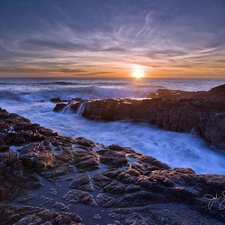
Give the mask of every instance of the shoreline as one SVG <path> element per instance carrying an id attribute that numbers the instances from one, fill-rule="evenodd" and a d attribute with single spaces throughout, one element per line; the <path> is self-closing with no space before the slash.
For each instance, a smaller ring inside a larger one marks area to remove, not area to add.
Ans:
<path id="1" fill-rule="evenodd" d="M 193 170 L 186 168 L 172 168 L 152 157 L 137 153 L 132 148 L 115 145 L 105 146 L 83 138 L 73 138 L 60 136 L 55 132 L 35 124 L 31 124 L 28 119 L 1 109 L 0 113 L 1 131 L 1 155 L 0 159 L 1 165 L 0 177 L 1 183 L 1 203 L 0 207 L 1 213 L 0 220 L 3 224 L 14 223 L 21 220 L 30 222 L 39 221 L 33 224 L 43 223 L 51 220 L 53 224 L 70 224 L 73 220 L 74 224 L 128 224 L 132 222 L 141 223 L 145 221 L 156 224 L 170 224 L 186 222 L 193 224 L 197 220 L 205 224 L 220 224 L 224 223 L 223 213 L 218 202 L 209 210 L 208 205 L 209 200 L 203 198 L 208 193 L 213 196 L 217 193 L 222 195 L 225 184 L 225 176 L 213 174 L 197 175 Z M 85 214 L 83 210 L 89 210 L 89 218 Z M 44 216 L 44 210 L 47 216 Z M 79 216 L 74 214 L 78 212 Z"/>

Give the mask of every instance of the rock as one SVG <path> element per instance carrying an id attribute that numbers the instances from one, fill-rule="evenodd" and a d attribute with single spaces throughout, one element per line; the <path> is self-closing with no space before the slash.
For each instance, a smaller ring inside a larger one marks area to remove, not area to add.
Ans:
<path id="1" fill-rule="evenodd" d="M 115 218 L 121 218 L 122 215 L 125 220 L 125 224 L 133 224 L 131 225 L 140 224 L 146 225 L 157 224 L 162 225 L 166 224 L 170 225 L 179 224 L 185 225 L 192 224 L 197 224 L 212 225 L 216 224 L 220 225 L 224 224 L 212 218 L 207 217 L 209 216 L 200 215 L 195 211 L 188 208 L 183 205 L 173 204 L 152 204 L 146 207 L 132 208 L 124 208 L 114 209 L 110 211 L 109 216 Z"/>
<path id="2" fill-rule="evenodd" d="M 59 98 L 61 97 L 57 97 L 55 98 L 50 99 L 51 102 L 56 103 L 63 101 Z"/>
<path id="3" fill-rule="evenodd" d="M 222 149 L 225 149 L 225 113 L 218 113 L 214 115 L 216 116 L 211 117 L 211 118 L 208 122 L 205 129 L 206 130 L 204 134 L 203 134 L 205 138 L 206 139 L 213 145 L 218 147 Z"/>
<path id="4" fill-rule="evenodd" d="M 127 186 L 127 185 L 122 184 L 118 183 L 120 182 L 114 181 L 109 184 L 103 187 L 102 189 L 104 192 L 116 194 L 120 194 L 124 193 Z"/>
<path id="5" fill-rule="evenodd" d="M 139 159 L 139 163 L 140 161 L 143 165 L 145 163 L 149 165 L 154 167 L 156 169 L 171 169 L 171 167 L 170 167 L 166 164 L 159 161 L 153 157 L 149 156 L 143 156 L 143 157 Z"/>
<path id="6" fill-rule="evenodd" d="M 122 147 L 118 145 L 114 144 L 111 145 L 110 146 L 109 144 L 108 149 L 115 151 L 121 151 L 127 154 L 132 154 L 136 152 L 131 148 L 129 147 Z"/>
<path id="7" fill-rule="evenodd" d="M 111 197 L 107 195 L 103 194 L 101 194 L 97 195 L 96 200 L 98 206 L 106 207 L 128 207 L 133 206 L 131 207 L 140 206 L 144 206 L 149 204 L 156 203 L 167 202 L 167 198 L 158 194 L 152 193 L 148 191 L 140 191 L 138 192 L 126 194 L 118 197 L 115 196 Z"/>
<path id="8" fill-rule="evenodd" d="M 5 152 L 9 151 L 9 146 L 5 144 L 1 144 L 0 147 L 0 152 Z"/>
<path id="9" fill-rule="evenodd" d="M 0 108 L 0 146 L 5 146 L 0 154 L 0 203 L 0 223 L 4 225 L 9 224 L 81 224 L 81 218 L 77 215 L 69 212 L 78 212 L 84 219 L 84 224 L 91 224 L 95 218 L 98 225 L 109 224 L 157 224 L 161 225 L 186 224 L 204 224 L 209 225 L 216 224 L 221 225 L 225 223 L 224 208 L 224 198 L 225 176 L 212 174 L 199 175 L 189 168 L 171 168 L 153 157 L 137 153 L 133 149 L 116 145 L 104 146 L 84 138 L 73 138 L 60 136 L 52 130 L 44 128 L 37 124 L 31 124 L 29 120 L 15 114 L 11 114 Z M 219 133 L 223 139 L 223 112 L 213 115 L 204 127 L 204 118 L 208 118 L 216 106 L 220 110 L 217 102 L 212 106 L 212 110 L 201 111 L 200 116 L 199 132 L 209 129 L 207 133 L 211 142 L 216 137 L 213 133 Z M 135 113 L 145 119 L 149 116 L 140 107 Z M 164 106 L 159 99 L 153 99 L 153 106 L 157 105 L 162 112 Z M 185 100 L 179 100 L 180 105 L 173 108 L 175 114 L 182 113 L 178 109 L 181 105 L 186 106 Z M 173 128 L 180 125 L 173 117 L 167 118 L 174 122 Z M 147 107 L 149 101 L 142 101 L 137 104 Z M 164 127 L 163 117 L 167 116 L 162 113 L 159 120 Z M 200 102 L 196 103 L 204 108 L 204 103 Z M 148 108 L 148 112 L 155 113 L 153 109 Z M 127 157 L 136 159 L 128 162 Z M 99 166 L 99 161 L 107 166 Z M 199 97 L 202 93 L 194 93 Z M 179 99 L 174 97 L 173 102 Z M 60 213 L 65 210 L 69 213 Z M 120 104 L 128 104 L 121 101 Z M 38 205 L 45 208 L 37 208 Z M 115 104 L 114 100 L 109 103 Z"/>
<path id="10" fill-rule="evenodd" d="M 96 152 L 100 155 L 100 163 L 108 165 L 114 167 L 122 167 L 127 165 L 128 161 L 128 159 L 126 157 L 126 153 L 124 152 L 120 152 L 109 150 L 101 150 Z"/>
<path id="11" fill-rule="evenodd" d="M 90 150 L 85 150 L 87 151 L 76 151 L 74 154 L 74 163 L 77 168 L 85 171 L 94 170 L 98 169 L 99 168 L 98 157 L 98 156 L 94 151 Z"/>
<path id="12" fill-rule="evenodd" d="M 3 145 L 4 143 L 4 141 L 1 137 L 0 139 L 0 145 Z"/>
<path id="13" fill-rule="evenodd" d="M 76 214 L 68 213 L 63 213 L 55 212 L 55 211 L 42 208 L 36 208 L 28 206 L 6 206 L 0 205 L 1 210 L 0 219 L 2 225 L 13 224 L 21 225 L 30 224 L 38 225 L 39 224 L 61 224 L 70 225 L 72 224 L 77 225 L 81 225 L 81 223 L 79 223 L 83 220 L 78 216 Z"/>
<path id="14" fill-rule="evenodd" d="M 186 201 L 191 203 L 194 202 L 194 201 L 197 196 L 198 195 L 194 193 L 183 187 L 172 187 L 167 189 L 166 188 L 165 193 L 171 201 L 178 202 L 184 202 L 182 203 L 186 202 Z"/>
<path id="15" fill-rule="evenodd" d="M 93 177 L 94 182 L 94 186 L 99 189 L 100 189 L 110 184 L 112 180 L 113 179 L 108 178 L 110 177 L 104 176 L 105 175 L 101 173 L 99 174 L 95 174 Z"/>
<path id="16" fill-rule="evenodd" d="M 62 150 L 62 154 L 56 154 L 54 155 L 56 159 L 61 161 L 66 162 L 73 163 L 74 154 L 71 150 L 67 149 L 64 147 Z"/>
<path id="17" fill-rule="evenodd" d="M 83 137 L 79 137 L 75 139 L 75 143 L 78 145 L 81 145 L 85 147 L 95 147 L 96 143 Z"/>
<path id="18" fill-rule="evenodd" d="M 56 104 L 56 105 L 53 110 L 55 112 L 57 112 L 61 111 L 63 111 L 61 110 L 65 108 L 67 104 L 65 103 L 60 103 Z"/>
<path id="19" fill-rule="evenodd" d="M 39 180 L 35 174 L 31 171 L 26 168 L 22 163 L 22 161 L 18 159 L 16 153 L 6 152 L 8 153 L 0 153 L 0 201 L 7 200 L 11 200 L 15 198 L 21 194 L 24 189 L 35 189 L 42 186 Z"/>
<path id="20" fill-rule="evenodd" d="M 78 203 L 83 203 L 83 204 L 95 206 L 96 205 L 95 200 L 94 200 L 92 195 L 87 192 L 83 191 L 80 191 L 73 190 L 69 191 L 65 194 L 64 194 L 62 198 L 65 200 L 75 204 Z"/>
<path id="21" fill-rule="evenodd" d="M 75 103 L 77 102 L 70 104 L 70 109 L 75 113 L 77 113 L 78 108 L 80 107 L 81 103 Z"/>
<path id="22" fill-rule="evenodd" d="M 90 192 L 94 191 L 94 189 L 91 182 L 90 177 L 87 173 L 83 173 L 85 174 L 82 174 L 76 177 L 69 185 L 72 189 L 73 188 L 81 190 Z"/>
<path id="23" fill-rule="evenodd" d="M 221 85 L 216 87 L 215 87 L 210 90 L 209 93 L 214 94 L 225 94 L 225 85 Z"/>
<path id="24" fill-rule="evenodd" d="M 53 160 L 53 156 L 51 152 L 47 150 L 45 146 L 42 144 L 31 144 L 19 149 L 20 154 L 19 157 L 25 166 L 35 171 L 42 171 L 48 169 L 50 169 L 54 167 Z"/>
<path id="25" fill-rule="evenodd" d="M 69 173 L 73 173 L 74 171 L 74 170 L 73 166 L 67 163 L 61 163 L 63 164 L 56 162 L 55 163 L 54 168 L 47 168 L 46 170 L 42 171 L 42 170 L 38 172 L 41 174 L 41 175 L 51 181 L 54 181 L 55 178 L 57 181 L 57 177 L 65 175 Z"/>
<path id="26" fill-rule="evenodd" d="M 99 214 L 95 214 L 97 215 L 94 215 L 93 219 L 96 220 L 101 220 L 101 216 Z"/>
<path id="27" fill-rule="evenodd" d="M 57 202 L 52 206 L 55 208 L 57 208 L 63 210 L 69 210 L 69 207 L 64 204 L 61 202 Z"/>
<path id="28" fill-rule="evenodd" d="M 49 192 L 52 196 L 57 196 L 58 192 L 53 188 L 51 188 Z"/>

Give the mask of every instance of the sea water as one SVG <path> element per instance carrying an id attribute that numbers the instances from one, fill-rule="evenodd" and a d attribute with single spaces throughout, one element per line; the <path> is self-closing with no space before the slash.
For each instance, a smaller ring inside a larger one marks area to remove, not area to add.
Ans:
<path id="1" fill-rule="evenodd" d="M 136 151 L 155 157 L 159 160 L 166 163 L 172 167 L 190 167 L 197 173 L 208 173 L 225 174 L 225 150 L 220 150 L 207 144 L 204 140 L 192 134 L 167 131 L 145 123 L 135 123 L 127 121 L 108 122 L 92 121 L 88 120 L 77 114 L 73 114 L 68 110 L 63 113 L 58 113 L 52 112 L 55 104 L 49 101 L 52 98 L 59 97 L 62 99 L 68 99 L 80 97 L 85 99 L 124 98 L 146 98 L 147 94 L 162 88 L 191 91 L 207 91 L 214 87 L 225 83 L 225 79 L 143 79 L 139 80 L 131 79 L 86 79 L 76 78 L 72 79 L 54 78 L 11 79 L 0 79 L 0 107 L 6 109 L 7 111 L 17 113 L 31 120 L 32 123 L 38 123 L 42 126 L 56 130 L 60 135 L 76 137 L 84 137 L 106 145 L 115 144 L 132 147 Z"/>

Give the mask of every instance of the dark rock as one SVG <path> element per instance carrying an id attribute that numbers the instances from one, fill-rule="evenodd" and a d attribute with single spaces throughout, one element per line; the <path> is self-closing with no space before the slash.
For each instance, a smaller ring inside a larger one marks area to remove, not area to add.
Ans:
<path id="1" fill-rule="evenodd" d="M 35 189 L 42 186 L 39 180 L 35 174 L 31 171 L 24 167 L 21 160 L 18 159 L 16 153 L 8 152 L 6 153 L 0 153 L 0 201 L 7 200 L 11 200 L 21 194 L 24 189 Z"/>
<path id="2" fill-rule="evenodd" d="M 13 142 L 13 143 L 17 144 L 21 144 L 26 142 L 25 138 L 21 136 L 16 136 Z"/>
<path id="3" fill-rule="evenodd" d="M 24 147 L 19 149 L 20 154 L 19 157 L 21 161 L 22 161 L 24 166 L 35 171 L 42 171 L 48 169 L 50 169 L 54 167 L 53 160 L 53 156 L 51 152 L 42 144 L 38 144 L 40 143 L 36 144 L 30 144 Z"/>
<path id="4" fill-rule="evenodd" d="M 100 155 L 100 163 L 109 165 L 113 167 L 122 167 L 127 165 L 128 161 L 128 159 L 126 157 L 126 153 L 124 152 L 120 152 L 109 150 L 101 150 L 96 152 Z"/>
<path id="5" fill-rule="evenodd" d="M 162 225 L 166 224 L 171 225 L 180 224 L 184 225 L 193 224 L 197 224 L 212 225 L 216 224 L 219 225 L 224 224 L 208 216 L 202 215 L 191 209 L 180 204 L 152 204 L 146 207 L 122 208 L 110 210 L 109 216 L 113 218 L 121 218 L 125 219 L 125 224 L 133 224 L 131 225 L 140 224 L 146 225 L 157 224 Z"/>
<path id="6" fill-rule="evenodd" d="M 127 154 L 132 154 L 136 152 L 131 148 L 129 147 L 122 147 L 118 145 L 114 144 L 111 145 L 110 146 L 109 144 L 108 149 L 115 151 L 121 151 Z"/>
<path id="7" fill-rule="evenodd" d="M 52 206 L 55 208 L 57 208 L 63 210 L 69 210 L 69 207 L 64 204 L 61 202 L 57 202 Z"/>
<path id="8" fill-rule="evenodd" d="M 59 98 L 61 97 L 57 97 L 55 98 L 50 99 L 51 102 L 56 103 L 63 101 Z"/>
<path id="9" fill-rule="evenodd" d="M 66 162 L 73 163 L 74 153 L 71 151 L 65 148 L 62 149 L 62 154 L 56 154 L 54 155 L 56 159 L 61 161 Z"/>
<path id="10" fill-rule="evenodd" d="M 78 151 L 74 152 L 74 162 L 75 166 L 79 169 L 82 169 L 86 171 L 91 170 L 95 170 L 99 168 L 98 157 L 98 156 L 94 151 L 90 150 L 85 150 L 87 151 Z"/>
<path id="11" fill-rule="evenodd" d="M 40 127 L 40 125 L 38 124 L 14 124 L 14 131 L 18 132 L 21 131 L 29 131 L 36 132 Z"/>
<path id="12" fill-rule="evenodd" d="M 215 87 L 210 90 L 209 93 L 216 94 L 225 94 L 225 85 L 221 85 L 216 87 Z"/>
<path id="13" fill-rule="evenodd" d="M 4 143 L 4 141 L 1 137 L 0 139 L 0 145 L 3 145 Z"/>
<path id="14" fill-rule="evenodd" d="M 58 112 L 62 110 L 62 109 L 66 107 L 67 104 L 65 103 L 60 103 L 56 104 L 56 105 L 53 110 L 54 112 Z"/>
<path id="15" fill-rule="evenodd" d="M 81 218 L 75 214 L 56 212 L 49 208 L 56 208 L 58 212 L 63 210 L 77 212 L 83 216 L 86 224 L 91 224 L 94 218 L 102 218 L 96 221 L 100 225 L 109 223 L 114 224 L 157 224 L 161 225 L 188 224 L 204 224 L 208 225 L 225 223 L 225 217 L 223 208 L 225 180 L 225 176 L 212 174 L 204 175 L 198 175 L 190 168 L 172 168 L 152 157 L 136 153 L 133 149 L 116 145 L 104 146 L 83 138 L 73 138 L 60 136 L 52 130 L 44 128 L 37 124 L 31 124 L 29 120 L 15 114 L 11 114 L 0 108 L 0 145 L 5 152 L 0 152 L 0 201 L 5 204 L 0 206 L 0 223 L 4 225 L 9 224 L 80 224 Z M 223 113 L 217 113 L 208 120 L 216 106 L 221 109 L 217 101 L 212 107 L 212 112 L 209 108 L 202 110 L 206 105 L 198 99 L 197 105 L 201 105 L 200 116 L 199 132 L 203 134 L 205 130 L 209 129 L 208 138 L 214 139 L 214 132 L 221 135 L 219 142 L 223 137 Z M 161 99 L 153 99 L 153 103 L 163 112 L 156 122 L 165 126 L 169 124 L 164 121 L 163 116 L 174 122 L 172 126 L 174 130 L 177 126 L 182 127 L 179 122 L 175 122 L 175 118 L 166 116 Z M 180 105 L 185 106 L 187 100 L 179 99 L 174 97 L 173 101 L 179 101 L 173 110 L 174 114 L 182 112 Z M 135 113 L 145 119 L 149 116 L 140 107 Z M 149 101 L 139 101 L 140 106 L 147 107 Z M 148 113 L 155 113 L 153 108 L 148 108 Z M 99 168 L 99 161 L 107 165 Z M 128 162 L 126 157 L 136 159 Z M 76 189 L 68 192 L 69 186 Z M 190 113 L 193 108 L 191 107 L 186 109 Z M 46 208 L 33 208 L 38 205 Z M 194 93 L 199 97 L 202 93 Z M 165 104 L 171 104 L 166 99 Z M 204 126 L 205 120 L 209 122 Z M 115 104 L 114 100 L 109 104 Z M 72 203 L 67 205 L 66 201 Z M 110 220 L 109 216 L 115 221 Z"/>
<path id="16" fill-rule="evenodd" d="M 193 192 L 192 192 L 189 190 L 183 187 L 172 187 L 165 190 L 165 194 L 167 195 L 169 200 L 171 201 L 178 202 L 190 202 L 190 203 L 194 202 L 194 201 L 197 196 L 198 195 Z"/>
<path id="17" fill-rule="evenodd" d="M 205 174 L 207 175 L 197 175 L 197 176 L 199 179 L 199 186 L 200 190 L 199 191 L 202 195 L 206 194 L 210 194 L 213 196 L 220 196 L 224 198 L 224 193 L 223 195 L 225 184 L 225 175 Z"/>
<path id="18" fill-rule="evenodd" d="M 103 187 L 102 189 L 104 192 L 116 194 L 120 194 L 124 193 L 127 186 L 127 185 L 122 184 L 116 181 L 114 181 L 109 184 Z"/>
<path id="19" fill-rule="evenodd" d="M 216 116 L 211 117 L 211 118 L 208 122 L 205 129 L 205 133 L 203 135 L 211 144 L 218 147 L 222 149 L 225 149 L 225 113 L 218 113 L 214 115 Z"/>
<path id="20" fill-rule="evenodd" d="M 55 212 L 55 211 L 42 208 L 36 208 L 28 206 L 6 206 L 0 205 L 1 210 L 0 219 L 2 225 L 15 224 L 21 225 L 30 224 L 36 224 L 34 225 L 43 224 L 57 224 L 72 225 L 70 224 L 77 225 L 81 225 L 81 223 L 79 223 L 83 220 L 77 215 L 72 213 L 63 213 Z"/>
<path id="21" fill-rule="evenodd" d="M 135 192 L 140 190 L 140 186 L 138 185 L 132 184 L 130 184 L 126 186 L 125 191 L 126 193 Z"/>
<path id="22" fill-rule="evenodd" d="M 94 182 L 94 186 L 99 189 L 100 189 L 110 184 L 112 180 L 112 179 L 108 177 L 101 173 L 99 174 L 95 174 L 93 177 Z"/>
<path id="23" fill-rule="evenodd" d="M 0 147 L 0 152 L 4 152 L 9 151 L 9 146 L 5 144 L 1 144 Z"/>
<path id="24" fill-rule="evenodd" d="M 58 136 L 57 132 L 51 129 L 43 128 L 44 127 L 40 127 L 39 126 L 38 131 L 41 135 L 44 135 L 48 137 Z"/>
<path id="25" fill-rule="evenodd" d="M 64 194 L 62 198 L 65 200 L 75 204 L 78 203 L 83 203 L 83 204 L 95 206 L 96 204 L 95 199 L 94 201 L 92 194 L 91 196 L 88 192 L 72 190 L 70 191 L 69 191 L 65 194 Z"/>
<path id="26" fill-rule="evenodd" d="M 47 178 L 51 181 L 53 181 L 55 177 L 57 181 L 57 177 L 65 175 L 69 173 L 73 173 L 74 171 L 74 167 L 67 163 L 61 163 L 63 164 L 59 163 L 58 165 L 56 161 L 55 166 L 55 167 L 51 169 L 47 169 L 43 171 L 38 172 L 44 177 Z"/>
<path id="27" fill-rule="evenodd" d="M 85 191 L 92 192 L 94 190 L 91 182 L 90 177 L 87 173 L 83 173 L 85 174 L 82 174 L 76 177 L 69 185 L 72 189 L 73 188 Z"/>
<path id="28" fill-rule="evenodd" d="M 119 174 L 122 172 L 117 169 L 110 169 L 112 170 L 107 170 L 102 173 L 103 175 L 111 179 L 116 179 L 119 175 Z"/>
<path id="29" fill-rule="evenodd" d="M 70 105 L 70 109 L 74 112 L 77 113 L 77 111 L 81 104 L 79 103 L 74 103 Z"/>
<path id="30" fill-rule="evenodd" d="M 95 142 L 94 142 L 83 137 L 79 137 L 75 139 L 75 143 L 78 145 L 81 145 L 87 147 L 94 147 L 96 145 Z"/>
<path id="31" fill-rule="evenodd" d="M 136 192 L 127 194 L 117 197 L 109 197 L 108 195 L 102 194 L 97 195 L 96 200 L 98 206 L 107 207 L 126 207 L 133 206 L 131 207 L 138 206 L 143 206 L 153 203 L 167 202 L 167 198 L 158 194 L 152 193 L 148 191 L 138 191 L 140 192 Z"/>
<path id="32" fill-rule="evenodd" d="M 77 97 L 79 98 L 73 98 L 72 100 L 80 102 L 78 101 L 82 101 L 82 98 Z"/>
<path id="33" fill-rule="evenodd" d="M 166 164 L 159 161 L 153 157 L 151 156 L 144 156 L 138 160 L 140 161 L 138 162 L 149 164 L 151 166 L 157 167 L 159 169 L 171 169 L 171 167 L 170 167 Z"/>

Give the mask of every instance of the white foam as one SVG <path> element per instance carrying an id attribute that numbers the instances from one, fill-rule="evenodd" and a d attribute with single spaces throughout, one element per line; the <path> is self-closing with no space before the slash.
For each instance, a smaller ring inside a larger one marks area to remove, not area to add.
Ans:
<path id="1" fill-rule="evenodd" d="M 77 110 L 76 114 L 81 115 L 82 115 L 85 109 L 85 104 L 87 103 L 84 102 L 82 103 L 81 104 Z"/>

